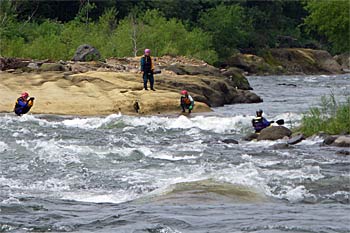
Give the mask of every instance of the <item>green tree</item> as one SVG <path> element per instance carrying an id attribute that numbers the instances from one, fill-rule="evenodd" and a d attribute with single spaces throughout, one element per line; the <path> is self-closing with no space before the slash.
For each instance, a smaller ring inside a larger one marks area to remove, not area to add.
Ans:
<path id="1" fill-rule="evenodd" d="M 213 38 L 213 42 L 215 49 L 218 53 L 221 58 L 225 58 L 231 55 L 235 49 L 246 46 L 248 33 L 247 33 L 250 29 L 251 26 L 249 22 L 245 20 L 242 7 L 238 5 L 234 5 L 226 6 L 222 4 L 214 8 L 202 13 L 199 21 L 202 28 L 206 31 L 212 34 Z"/>
<path id="2" fill-rule="evenodd" d="M 333 52 L 338 53 L 345 52 L 350 50 L 350 44 L 349 40 L 350 36 L 350 2 L 347 0 L 335 0 L 331 1 L 321 0 L 307 0 L 305 8 L 311 13 L 306 17 L 305 22 L 310 31 L 315 30 L 320 33 L 325 35 L 332 44 L 333 48 Z"/>

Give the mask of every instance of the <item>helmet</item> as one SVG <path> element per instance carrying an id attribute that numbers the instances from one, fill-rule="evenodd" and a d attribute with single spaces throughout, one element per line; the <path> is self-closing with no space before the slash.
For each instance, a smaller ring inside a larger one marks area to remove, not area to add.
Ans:
<path id="1" fill-rule="evenodd" d="M 262 116 L 263 112 L 263 110 L 259 109 L 260 110 L 256 111 L 256 115 L 258 116 Z"/>
<path id="2" fill-rule="evenodd" d="M 182 90 L 181 93 L 181 95 L 187 95 L 189 93 L 185 90 Z"/>
<path id="3" fill-rule="evenodd" d="M 22 98 L 27 99 L 29 96 L 30 95 L 26 92 L 23 92 L 21 95 Z"/>
<path id="4" fill-rule="evenodd" d="M 145 55 L 146 53 L 150 53 L 152 51 L 149 49 L 145 49 L 144 51 Z"/>

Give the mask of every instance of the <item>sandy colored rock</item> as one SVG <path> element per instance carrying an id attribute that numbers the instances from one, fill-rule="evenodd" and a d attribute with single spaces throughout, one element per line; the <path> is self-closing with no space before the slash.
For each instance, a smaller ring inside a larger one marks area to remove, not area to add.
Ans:
<path id="1" fill-rule="evenodd" d="M 79 115 L 103 115 L 115 113 L 136 114 L 133 106 L 135 101 L 138 101 L 140 106 L 140 113 L 145 114 L 160 114 L 175 113 L 180 111 L 179 104 L 180 94 L 173 90 L 158 88 L 157 92 L 149 91 L 143 91 L 140 77 L 130 73 L 100 72 L 93 71 L 81 74 L 68 75 L 60 72 L 30 73 L 14 74 L 2 73 L 0 83 L 0 91 L 2 95 L 2 103 L 0 106 L 0 112 L 12 112 L 13 110 L 15 101 L 23 90 L 28 91 L 30 95 L 36 97 L 35 104 L 31 111 L 32 113 L 47 114 Z M 207 112 L 211 110 L 205 103 L 196 102 L 194 112 Z"/>
<path id="2" fill-rule="evenodd" d="M 257 141 L 264 140 L 275 140 L 282 139 L 285 137 L 290 137 L 292 134 L 292 132 L 287 128 L 283 126 L 272 126 L 266 128 L 261 131 L 257 139 L 259 140 Z"/>
<path id="3" fill-rule="evenodd" d="M 338 137 L 337 137 L 333 143 L 331 145 L 339 147 L 350 147 L 350 136 L 340 136 Z"/>

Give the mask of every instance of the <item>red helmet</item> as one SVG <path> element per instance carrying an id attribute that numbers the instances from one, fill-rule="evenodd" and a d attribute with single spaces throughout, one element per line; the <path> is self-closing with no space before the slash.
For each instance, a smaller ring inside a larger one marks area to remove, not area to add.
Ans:
<path id="1" fill-rule="evenodd" d="M 23 92 L 21 95 L 22 98 L 27 99 L 29 96 L 30 95 L 26 92 Z"/>
<path id="2" fill-rule="evenodd" d="M 189 93 L 185 90 L 182 90 L 181 93 L 183 95 L 187 95 Z"/>

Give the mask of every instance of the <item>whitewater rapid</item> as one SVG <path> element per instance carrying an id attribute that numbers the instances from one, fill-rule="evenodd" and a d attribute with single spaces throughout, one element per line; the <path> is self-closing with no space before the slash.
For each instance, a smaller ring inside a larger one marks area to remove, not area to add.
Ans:
<path id="1" fill-rule="evenodd" d="M 287 127 L 298 127 L 303 115 L 321 95 L 329 93 L 329 86 L 340 91 L 339 96 L 350 85 L 349 76 L 294 76 L 290 77 L 251 77 L 250 81 L 256 92 L 264 98 L 264 103 L 235 105 L 217 108 L 210 114 L 194 114 L 190 117 L 180 116 L 127 116 L 119 114 L 91 117 L 43 115 L 27 115 L 20 117 L 9 114 L 0 114 L 0 232 L 199 232 L 349 232 L 348 222 L 350 186 L 349 156 L 338 155 L 339 148 L 323 146 L 321 137 L 311 137 L 296 145 L 285 149 L 277 149 L 282 140 L 274 141 L 245 142 L 240 139 L 251 130 L 251 120 L 256 110 L 262 108 L 268 120 L 284 119 Z M 236 139 L 240 144 L 225 144 L 225 139 Z M 277 84 L 283 83 L 296 83 L 297 87 Z"/>

